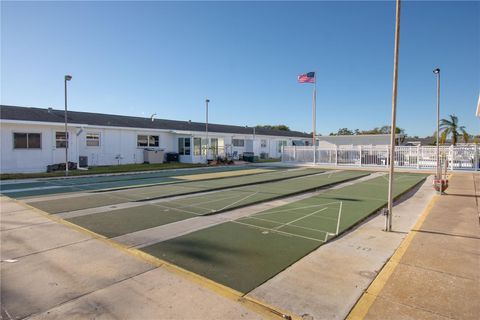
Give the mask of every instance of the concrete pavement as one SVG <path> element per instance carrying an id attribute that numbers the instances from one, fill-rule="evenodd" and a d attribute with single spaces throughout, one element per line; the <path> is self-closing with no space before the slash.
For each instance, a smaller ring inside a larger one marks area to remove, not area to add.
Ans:
<path id="1" fill-rule="evenodd" d="M 5 197 L 0 197 L 1 218 L 1 310 L 0 319 L 20 319 L 26 317 L 56 319 L 81 319 L 85 318 L 106 319 L 238 319 L 242 318 L 253 319 L 269 318 L 269 314 L 258 313 L 227 295 L 222 295 L 163 266 L 150 263 L 112 245 L 106 240 L 98 239 L 80 230 L 76 230 L 43 216 L 39 213 Z"/>
<path id="2" fill-rule="evenodd" d="M 479 219 L 480 173 L 455 173 L 450 180 L 450 185 L 445 195 L 437 196 L 431 206 L 378 276 L 359 301 L 348 318 L 352 319 L 480 319 L 480 236 Z"/>

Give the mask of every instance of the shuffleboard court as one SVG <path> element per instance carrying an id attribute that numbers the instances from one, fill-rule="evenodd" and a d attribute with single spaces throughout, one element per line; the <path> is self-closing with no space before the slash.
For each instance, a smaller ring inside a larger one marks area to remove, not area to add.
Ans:
<path id="1" fill-rule="evenodd" d="M 352 171 L 341 171 L 337 172 L 306 176 L 279 181 L 247 186 L 179 199 L 174 199 L 154 204 L 149 204 L 137 207 L 114 210 L 74 217 L 66 220 L 107 237 L 114 237 L 162 225 L 192 217 L 214 214 L 245 206 L 254 204 L 312 190 L 368 175 L 370 172 Z"/>
<path id="2" fill-rule="evenodd" d="M 388 181 L 383 177 L 379 177 L 291 203 L 230 222 L 225 223 L 142 248 L 143 251 L 243 293 L 249 292 L 280 272 L 326 242 L 338 233 L 345 231 L 386 205 L 387 199 Z M 425 179 L 426 175 L 410 174 L 395 174 L 394 192 L 396 197 L 406 192 Z"/>
<path id="3" fill-rule="evenodd" d="M 264 169 L 258 168 L 256 169 L 248 169 L 231 172 L 226 171 L 222 172 L 208 173 L 199 174 L 187 175 L 178 176 L 177 179 L 192 181 L 210 179 L 229 177 L 240 176 L 249 174 L 253 174 L 269 172 L 274 171 L 270 169 Z"/>
<path id="4" fill-rule="evenodd" d="M 219 174 L 218 178 L 228 176 L 229 173 L 235 176 L 236 172 L 247 171 L 242 174 L 256 174 L 270 171 L 276 169 L 272 168 L 251 169 L 246 166 L 235 166 L 233 167 L 210 167 L 167 170 L 159 172 L 140 173 L 130 174 L 108 175 L 92 177 L 80 177 L 49 179 L 45 179 L 37 181 L 19 182 L 14 183 L 7 181 L 0 182 L 1 193 L 13 198 L 22 198 L 26 197 L 85 191 L 101 190 L 101 189 L 130 187 L 142 185 L 184 182 L 179 178 L 183 176 L 196 177 L 200 180 L 203 179 L 213 179 L 217 177 L 210 177 L 206 174 Z M 256 172 L 252 171 L 248 172 L 247 170 L 256 170 Z M 204 178 L 200 177 L 205 174 Z"/>
<path id="5" fill-rule="evenodd" d="M 191 194 L 200 192 L 211 191 L 239 186 L 270 182 L 321 173 L 323 170 L 308 168 L 303 169 L 287 170 L 281 170 L 257 174 L 251 174 L 243 176 L 238 176 L 230 178 L 215 179 L 202 181 L 194 181 L 172 184 L 160 185 L 124 190 L 77 196 L 72 196 L 67 199 L 58 199 L 52 200 L 36 201 L 29 204 L 48 213 L 56 213 L 73 211 L 123 203 L 133 201 L 139 201 L 157 199 L 175 196 Z"/>

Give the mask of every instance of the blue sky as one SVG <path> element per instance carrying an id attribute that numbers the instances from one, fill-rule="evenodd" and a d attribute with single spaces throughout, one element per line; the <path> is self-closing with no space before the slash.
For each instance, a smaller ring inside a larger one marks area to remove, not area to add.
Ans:
<path id="1" fill-rule="evenodd" d="M 145 116 L 156 113 L 159 118 L 204 121 L 204 99 L 210 98 L 210 122 L 244 125 L 269 124 L 285 124 L 296 130 L 311 132 L 311 84 L 297 84 L 296 76 L 303 72 L 318 71 L 317 130 L 324 135 L 341 127 L 368 129 L 390 123 L 393 59 L 395 5 L 393 1 L 361 2 L 48 2 L 1 2 L 1 104 L 63 108 L 63 76 L 68 73 L 74 75 L 69 87 L 69 105 L 72 110 Z M 455 113 L 471 133 L 480 134 L 480 120 L 474 116 L 480 85 L 480 2 L 403 2 L 402 12 L 399 67 L 398 126 L 405 128 L 408 134 L 424 136 L 433 133 L 435 126 L 435 80 L 432 70 L 437 65 L 442 69 L 442 117 Z"/>

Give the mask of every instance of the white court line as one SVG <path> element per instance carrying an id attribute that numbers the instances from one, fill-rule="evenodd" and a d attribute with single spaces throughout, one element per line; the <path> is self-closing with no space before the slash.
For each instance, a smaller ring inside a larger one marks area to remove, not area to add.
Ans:
<path id="1" fill-rule="evenodd" d="M 188 213 L 199 216 L 201 216 L 204 214 L 201 214 L 194 212 L 182 209 L 179 209 L 171 207 L 164 206 L 160 204 L 150 204 L 150 205 L 166 209 L 168 209 L 167 211 L 171 210 L 173 211 L 177 211 L 185 213 Z"/>
<path id="2" fill-rule="evenodd" d="M 280 222 L 266 219 L 253 217 L 250 216 L 249 218 L 249 216 L 238 219 L 237 220 L 237 221 L 242 220 L 253 219 L 258 220 L 275 223 L 280 224 L 281 224 Z M 323 230 L 310 228 L 296 225 L 292 224 L 291 227 L 294 227 L 317 232 L 328 233 L 328 232 Z"/>
<path id="3" fill-rule="evenodd" d="M 287 223 L 285 223 L 279 226 L 274 228 L 275 229 L 277 230 L 283 227 L 292 224 L 290 223 L 296 222 L 303 219 L 313 215 L 319 212 L 321 212 L 329 208 L 327 207 L 320 209 L 308 214 L 304 216 L 291 221 Z"/>
<path id="4" fill-rule="evenodd" d="M 254 214 L 251 216 L 257 216 L 269 214 L 273 214 L 288 211 L 292 211 L 302 209 L 312 208 L 330 205 L 331 204 L 339 203 L 341 201 L 336 201 L 327 203 L 324 204 L 312 205 L 296 208 L 291 208 L 274 211 L 270 211 L 268 210 L 260 212 L 261 213 Z M 294 203 L 296 202 L 291 202 Z"/>
<path id="5" fill-rule="evenodd" d="M 264 230 L 270 231 L 276 233 L 282 234 L 290 236 L 302 238 L 318 242 L 324 243 L 325 241 L 317 239 L 299 235 L 286 232 L 278 230 L 271 229 L 245 223 L 237 221 L 231 221 L 231 222 L 259 229 Z"/>
<path id="6" fill-rule="evenodd" d="M 341 201 L 340 203 L 338 217 L 336 232 L 336 235 L 340 234 L 339 233 L 340 222 L 342 210 L 343 202 Z"/>
<path id="7" fill-rule="evenodd" d="M 164 205 L 159 204 L 156 206 L 160 206 L 166 208 L 176 209 L 177 211 L 181 211 L 198 215 L 203 215 L 206 213 L 210 213 L 219 211 L 229 207 L 254 195 L 258 193 L 258 192 L 255 193 L 247 196 L 241 199 L 234 202 L 223 208 L 212 210 L 214 209 L 209 209 L 197 206 L 200 204 L 207 204 L 225 200 L 228 199 L 237 197 L 237 195 L 225 197 L 223 198 L 206 201 L 182 206 L 178 207 L 169 207 L 165 205 L 169 203 L 170 202 L 165 202 L 161 203 Z M 183 208 L 187 208 L 190 207 L 202 209 L 206 211 L 203 213 L 195 213 L 187 210 L 183 210 Z M 178 201 L 182 200 L 180 199 L 176 201 Z"/>
<path id="8" fill-rule="evenodd" d="M 249 198 L 250 197 L 254 196 L 260 192 L 258 191 L 245 197 L 230 204 L 222 208 L 216 210 L 216 211 L 220 211 L 232 206 L 233 205 Z"/>
<path id="9" fill-rule="evenodd" d="M 232 195 L 234 196 L 229 196 L 221 198 L 214 199 L 210 199 L 206 201 L 198 202 L 186 205 L 179 206 L 178 208 L 183 208 L 194 207 L 200 204 L 206 204 L 213 203 L 219 201 L 221 201 L 232 198 L 236 198 L 238 196 L 236 195 Z M 189 200 L 193 200 L 197 197 L 191 197 L 193 198 L 180 199 L 169 201 L 162 202 L 165 204 L 171 203 L 180 202 L 187 199 Z"/>
<path id="10" fill-rule="evenodd" d="M 310 218 L 319 219 L 323 219 L 321 220 L 325 219 L 326 220 L 337 221 L 337 219 L 326 216 L 313 216 Z"/>

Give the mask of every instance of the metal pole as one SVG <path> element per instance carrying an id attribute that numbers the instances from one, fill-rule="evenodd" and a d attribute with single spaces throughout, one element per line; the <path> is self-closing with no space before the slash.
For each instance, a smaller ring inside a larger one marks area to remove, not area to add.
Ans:
<path id="1" fill-rule="evenodd" d="M 389 232 L 392 228 L 393 202 L 393 190 L 394 168 L 395 143 L 396 123 L 397 92 L 398 72 L 398 58 L 399 48 L 400 26 L 400 18 L 401 0 L 396 0 L 396 18 L 395 37 L 394 60 L 393 85 L 392 96 L 392 107 L 390 141 L 390 149 L 389 160 L 390 158 L 388 193 L 388 209 L 387 214 L 386 225 L 385 230 Z"/>
<path id="2" fill-rule="evenodd" d="M 68 176 L 68 143 L 69 141 L 68 137 L 67 120 L 68 122 L 67 115 L 67 83 L 71 78 L 71 76 L 66 75 L 64 78 L 64 88 L 65 108 L 64 118 L 65 124 L 65 172 L 65 176 Z"/>
<path id="3" fill-rule="evenodd" d="M 437 121 L 436 140 L 437 144 L 436 146 L 437 170 L 436 177 L 437 181 L 440 181 L 439 186 L 439 194 L 442 194 L 442 184 L 441 167 L 439 145 L 440 147 L 440 136 L 439 132 L 440 128 L 439 121 L 440 123 L 440 70 L 441 69 L 437 68 L 433 71 L 437 78 Z"/>
<path id="4" fill-rule="evenodd" d="M 312 114 L 312 133 L 313 153 L 313 164 L 317 163 L 316 162 L 316 80 L 317 82 L 316 73 L 315 71 L 314 76 L 314 86 L 313 95 Z"/>
<path id="5" fill-rule="evenodd" d="M 208 134 L 208 105 L 210 101 L 209 99 L 206 99 L 206 132 L 207 147 L 206 154 L 206 159 L 208 163 L 208 159 L 210 148 L 210 144 Z"/>

